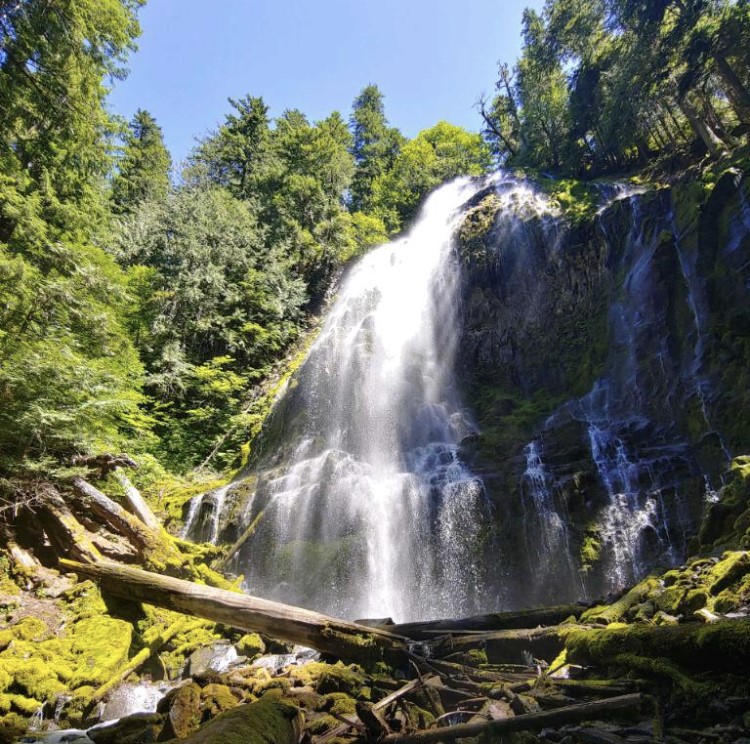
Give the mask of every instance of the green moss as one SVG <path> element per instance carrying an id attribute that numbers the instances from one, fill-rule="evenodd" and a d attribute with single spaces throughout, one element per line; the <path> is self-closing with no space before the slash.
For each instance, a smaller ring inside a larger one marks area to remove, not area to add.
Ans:
<path id="1" fill-rule="evenodd" d="M 485 238 L 494 225 L 496 216 L 502 205 L 500 198 L 497 194 L 491 193 L 482 200 L 479 205 L 466 212 L 458 231 L 458 237 L 461 248 L 461 253 L 464 258 L 475 263 L 485 263 L 490 255 L 486 247 Z"/>
<path id="2" fill-rule="evenodd" d="M 35 617 L 25 617 L 17 624 L 13 626 L 12 631 L 14 636 L 22 640 L 29 641 L 40 641 L 49 636 L 50 632 L 48 626 L 41 620 Z"/>
<path id="3" fill-rule="evenodd" d="M 220 684 L 209 684 L 201 690 L 201 706 L 205 714 L 210 717 L 214 717 L 237 706 L 239 702 L 228 686 Z"/>
<path id="4" fill-rule="evenodd" d="M 26 716 L 32 716 L 42 707 L 42 703 L 38 700 L 21 695 L 15 694 L 9 694 L 5 696 L 9 702 L 12 710 Z"/>
<path id="5" fill-rule="evenodd" d="M 341 723 L 338 719 L 331 715 L 318 715 L 310 720 L 306 728 L 311 733 L 316 736 L 324 734 L 338 727 Z"/>
<path id="6" fill-rule="evenodd" d="M 298 744 L 304 722 L 304 717 L 298 708 L 284 700 L 269 694 L 256 702 L 240 706 L 224 713 L 208 723 L 197 732 L 184 739 L 184 744 L 213 744 L 217 742 L 224 744 Z"/>
<path id="7" fill-rule="evenodd" d="M 261 638 L 257 633 L 251 633 L 241 637 L 239 641 L 235 644 L 237 649 L 240 654 L 246 656 L 251 660 L 259 655 L 264 653 L 266 649 L 265 644 Z"/>
<path id="8" fill-rule="evenodd" d="M 750 555 L 745 551 L 726 554 L 722 561 L 716 564 L 710 573 L 710 578 L 708 586 L 710 593 L 715 596 L 745 576 L 750 570 Z"/>
<path id="9" fill-rule="evenodd" d="M 337 692 L 325 694 L 324 697 L 323 710 L 343 716 L 356 714 L 356 703 L 354 699 L 345 693 Z"/>
<path id="10" fill-rule="evenodd" d="M 75 672 L 69 684 L 73 688 L 84 685 L 100 685 L 109 680 L 119 666 L 127 661 L 133 635 L 133 628 L 129 623 L 106 616 L 87 618 L 76 623 L 71 633 L 71 650 L 78 658 Z"/>
<path id="11" fill-rule="evenodd" d="M 350 696 L 355 696 L 359 688 L 364 684 L 365 678 L 363 669 L 356 665 L 345 666 L 341 661 L 334 664 L 328 664 L 321 662 L 313 662 L 290 669 L 290 677 L 312 687 L 321 694 L 336 692 L 343 692 Z"/>
<path id="12" fill-rule="evenodd" d="M 575 631 L 568 634 L 565 643 L 570 659 L 576 663 L 594 663 L 606 666 L 616 657 L 626 653 L 642 657 L 667 658 L 672 663 L 693 671 L 732 672 L 744 673 L 746 666 L 750 661 L 750 623 L 740 621 L 724 621 L 710 625 L 701 625 L 696 623 L 659 627 L 638 624 L 616 629 L 600 629 L 585 631 Z"/>
<path id="13" fill-rule="evenodd" d="M 0 719 L 0 744 L 10 744 L 18 739 L 26 732 L 28 726 L 27 719 L 16 713 L 9 713 Z"/>
<path id="14" fill-rule="evenodd" d="M 582 570 L 588 571 L 600 560 L 602 551 L 602 544 L 599 526 L 594 523 L 590 523 L 586 528 L 580 549 L 580 558 Z"/>
<path id="15" fill-rule="evenodd" d="M 593 183 L 579 181 L 572 179 L 538 179 L 537 184 L 542 191 L 547 194 L 551 202 L 560 208 L 565 218 L 574 223 L 584 222 L 592 219 L 599 207 L 600 195 Z"/>

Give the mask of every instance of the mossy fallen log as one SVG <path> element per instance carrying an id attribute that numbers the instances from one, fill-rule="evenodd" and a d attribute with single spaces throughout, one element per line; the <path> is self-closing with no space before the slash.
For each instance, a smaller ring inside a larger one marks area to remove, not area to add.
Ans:
<path id="1" fill-rule="evenodd" d="M 106 495 L 80 477 L 76 476 L 71 481 L 72 488 L 78 499 L 81 507 L 89 511 L 114 531 L 128 539 L 133 546 L 140 551 L 157 551 L 162 548 L 163 542 L 159 531 L 150 528 Z"/>
<path id="2" fill-rule="evenodd" d="M 489 663 L 523 663 L 527 654 L 540 658 L 554 658 L 563 649 L 565 636 L 571 629 L 571 625 L 557 625 L 559 626 L 481 632 L 459 635 L 450 635 L 436 642 L 433 647 L 433 654 L 438 656 L 453 652 L 475 649 L 484 649 Z"/>
<path id="3" fill-rule="evenodd" d="M 575 663 L 594 664 L 606 667 L 619 657 L 621 662 L 628 656 L 652 659 L 663 659 L 691 671 L 730 672 L 746 674 L 750 658 L 750 619 L 724 620 L 708 625 L 695 623 L 672 626 L 655 626 L 638 624 L 618 629 L 597 629 L 584 632 L 570 632 L 565 641 L 569 659 Z"/>
<path id="4" fill-rule="evenodd" d="M 509 630 L 519 630 L 559 624 L 571 617 L 578 618 L 587 608 L 578 604 L 547 607 L 509 612 L 499 612 L 458 619 L 446 619 L 431 621 L 396 624 L 383 627 L 391 632 L 409 637 L 415 640 L 430 640 L 441 634 L 466 634 L 474 632 Z"/>
<path id="5" fill-rule="evenodd" d="M 73 514 L 60 493 L 51 484 L 47 484 L 44 488 L 41 504 L 38 514 L 41 523 L 46 533 L 61 555 L 68 555 L 78 560 L 89 562 L 94 562 L 102 560 L 102 555 L 93 542 L 93 537 L 80 523 Z"/>
<path id="6" fill-rule="evenodd" d="M 581 622 L 605 625 L 617 622 L 634 606 L 647 600 L 651 594 L 660 590 L 661 586 L 657 578 L 648 577 L 632 588 L 619 599 L 610 604 L 591 608 L 581 615 Z"/>
<path id="7" fill-rule="evenodd" d="M 122 470 L 118 469 L 114 471 L 114 476 L 122 488 L 126 499 L 132 513 L 136 516 L 150 529 L 158 532 L 161 528 L 161 524 L 140 492 L 133 484 L 127 476 Z"/>
<path id="8" fill-rule="evenodd" d="M 220 623 L 243 630 L 262 633 L 277 639 L 310 647 L 324 653 L 347 659 L 369 661 L 383 658 L 392 663 L 407 664 L 409 639 L 378 629 L 370 629 L 304 609 L 194 583 L 103 560 L 93 564 L 84 564 L 67 560 L 60 560 L 60 569 L 98 581 L 103 591 L 114 595 Z"/>

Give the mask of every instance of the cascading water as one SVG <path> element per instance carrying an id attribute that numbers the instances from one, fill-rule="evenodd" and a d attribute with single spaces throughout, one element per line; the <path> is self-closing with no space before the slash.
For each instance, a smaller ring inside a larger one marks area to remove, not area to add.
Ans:
<path id="1" fill-rule="evenodd" d="M 482 579 L 479 557 L 481 526 L 488 518 L 482 483 L 459 461 L 460 442 L 474 430 L 462 407 L 452 374 L 454 366 L 457 262 L 452 243 L 457 211 L 483 184 L 465 179 L 445 185 L 429 198 L 411 231 L 405 237 L 370 252 L 348 275 L 317 340 L 285 401 L 281 416 L 294 421 L 291 454 L 273 476 L 260 480 L 245 518 L 248 524 L 262 513 L 257 532 L 240 557 L 237 567 L 246 573 L 249 589 L 262 595 L 350 617 L 390 614 L 400 620 L 459 614 L 479 608 Z"/>
<path id="2" fill-rule="evenodd" d="M 308 357 L 278 401 L 255 449 L 254 470 L 236 483 L 192 500 L 186 532 L 192 539 L 232 541 L 252 524 L 251 536 L 233 559 L 252 593 L 345 617 L 392 616 L 399 621 L 561 601 L 618 590 L 642 576 L 652 565 L 680 561 L 729 452 L 719 431 L 721 390 L 709 365 L 717 339 L 704 267 L 689 225 L 684 246 L 669 196 L 615 184 L 599 188 L 603 203 L 592 222 L 582 228 L 568 223 L 549 199 L 527 182 L 501 175 L 491 184 L 461 179 L 433 193 L 408 235 L 365 256 L 349 273 Z M 722 250 L 738 263 L 748 229 L 744 201 Z M 492 220 L 480 243 L 463 242 L 473 214 L 481 223 L 490 204 Z M 457 379 L 484 428 L 496 426 L 495 433 L 478 432 L 459 395 Z M 460 250 L 455 250 L 453 232 L 463 218 Z"/>

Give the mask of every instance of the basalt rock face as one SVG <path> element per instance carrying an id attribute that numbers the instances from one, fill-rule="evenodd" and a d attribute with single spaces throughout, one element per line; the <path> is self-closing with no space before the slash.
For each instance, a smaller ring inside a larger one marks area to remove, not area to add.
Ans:
<path id="1" fill-rule="evenodd" d="M 598 213 L 573 224 L 542 204 L 508 204 L 495 187 L 473 197 L 459 232 L 461 279 L 457 368 L 465 404 L 476 419 L 480 434 L 463 442 L 462 458 L 482 480 L 492 506 L 492 551 L 484 560 L 498 563 L 497 599 L 505 605 L 530 605 L 601 594 L 627 586 L 655 565 L 680 563 L 690 551 L 690 542 L 732 456 L 750 452 L 750 219 L 744 175 L 731 170 L 712 187 L 693 184 L 628 195 L 603 205 Z"/>

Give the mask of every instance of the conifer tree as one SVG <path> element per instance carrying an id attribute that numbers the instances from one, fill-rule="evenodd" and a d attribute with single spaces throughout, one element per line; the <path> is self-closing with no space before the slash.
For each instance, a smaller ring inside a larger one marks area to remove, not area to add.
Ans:
<path id="1" fill-rule="evenodd" d="M 148 111 L 138 109 L 130 124 L 126 137 L 124 154 L 118 165 L 118 172 L 113 181 L 111 197 L 114 211 L 118 213 L 130 212 L 143 201 L 164 198 L 167 194 L 170 186 L 169 173 L 171 165 L 171 158 L 164 142 L 162 132 L 156 121 Z"/>

